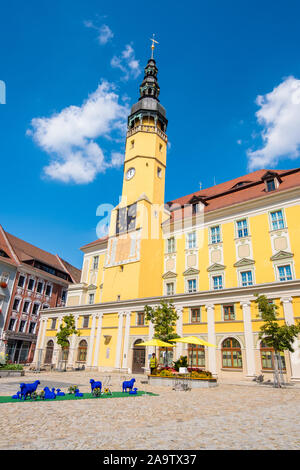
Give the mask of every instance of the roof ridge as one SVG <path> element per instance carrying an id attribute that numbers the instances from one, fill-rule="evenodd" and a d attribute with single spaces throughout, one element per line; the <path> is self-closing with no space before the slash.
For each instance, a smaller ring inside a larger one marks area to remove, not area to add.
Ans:
<path id="1" fill-rule="evenodd" d="M 11 244 L 8 239 L 5 231 L 1 224 L 0 227 L 0 229 L 4 239 L 13 257 L 15 262 L 19 265 L 21 264 L 21 262 L 14 250 Z"/>
<path id="2" fill-rule="evenodd" d="M 201 194 L 202 190 L 204 192 L 225 184 L 236 181 L 242 178 L 249 177 L 252 175 L 259 173 L 264 172 L 264 174 L 269 171 L 276 172 L 283 176 L 295 172 L 300 171 L 300 167 L 292 169 L 286 170 L 260 169 L 250 173 L 248 173 L 234 179 L 225 181 L 216 185 L 211 186 L 180 197 L 174 199 L 167 202 L 167 204 L 175 202 L 184 198 L 192 198 L 193 196 L 202 197 L 208 200 L 218 197 L 224 194 L 228 194 L 228 193 L 237 191 L 242 190 L 249 186 L 257 184 L 261 182 L 261 178 L 250 182 L 246 185 L 236 188 L 232 187 L 214 194 L 208 195 Z"/>

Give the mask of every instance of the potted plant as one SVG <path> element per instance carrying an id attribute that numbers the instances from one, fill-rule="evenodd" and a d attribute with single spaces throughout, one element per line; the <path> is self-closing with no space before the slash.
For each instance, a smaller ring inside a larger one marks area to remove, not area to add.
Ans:
<path id="1" fill-rule="evenodd" d="M 1 281 L 0 283 L 0 287 L 3 288 L 7 288 L 7 282 Z"/>

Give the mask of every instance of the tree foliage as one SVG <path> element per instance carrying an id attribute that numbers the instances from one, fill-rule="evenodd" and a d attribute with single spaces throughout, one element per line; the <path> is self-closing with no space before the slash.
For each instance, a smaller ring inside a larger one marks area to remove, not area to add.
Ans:
<path id="1" fill-rule="evenodd" d="M 175 331 L 176 325 L 176 321 L 179 317 L 176 311 L 174 306 L 171 302 L 167 302 L 161 301 L 160 305 L 155 308 L 146 305 L 144 309 L 145 315 L 146 320 L 152 322 L 154 327 L 154 338 L 167 342 L 171 340 L 179 337 Z"/>
<path id="2" fill-rule="evenodd" d="M 266 296 L 260 294 L 256 300 L 262 319 L 264 323 L 260 328 L 259 338 L 263 340 L 265 344 L 266 344 L 274 349 L 275 353 L 279 352 L 283 352 L 287 350 L 294 353 L 293 344 L 294 342 L 300 332 L 300 324 L 290 325 L 284 324 L 280 326 L 277 321 L 277 315 L 278 306 L 269 302 Z"/>
<path id="3" fill-rule="evenodd" d="M 69 344 L 68 339 L 71 335 L 75 334 L 80 337 L 80 331 L 76 330 L 75 324 L 75 320 L 74 316 L 71 314 L 63 317 L 63 322 L 60 326 L 60 330 L 56 334 L 57 339 L 57 343 L 63 348 L 67 348 Z"/>

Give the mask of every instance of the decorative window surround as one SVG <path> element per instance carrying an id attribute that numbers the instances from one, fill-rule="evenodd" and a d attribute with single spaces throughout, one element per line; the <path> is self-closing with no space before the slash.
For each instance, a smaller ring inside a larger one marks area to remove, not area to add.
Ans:
<path id="1" fill-rule="evenodd" d="M 255 284 L 255 269 L 254 267 L 255 261 L 251 259 L 248 259 L 244 258 L 239 261 L 234 264 L 234 267 L 238 268 L 237 269 L 237 276 L 238 286 L 243 287 L 242 277 L 241 273 L 246 271 L 250 271 L 252 276 L 252 282 L 251 286 Z"/>
<path id="2" fill-rule="evenodd" d="M 47 297 L 51 297 L 53 288 L 52 284 L 47 283 L 45 289 L 45 296 Z"/>
<path id="3" fill-rule="evenodd" d="M 33 292 L 35 288 L 36 282 L 36 281 L 33 277 L 29 277 L 27 284 L 27 289 L 28 291 Z M 29 286 L 31 283 L 32 287 L 30 290 Z"/>
<path id="4" fill-rule="evenodd" d="M 209 227 L 209 244 L 214 245 L 214 246 L 220 243 L 222 243 L 222 238 L 221 225 L 215 225 Z"/>
<path id="5" fill-rule="evenodd" d="M 225 285 L 225 273 L 224 271 L 226 267 L 223 265 L 216 263 L 206 269 L 209 273 L 210 289 L 211 290 L 220 290 L 218 289 L 214 289 L 214 282 L 213 278 L 216 276 L 222 276 L 222 289 L 224 289 Z"/>
<path id="6" fill-rule="evenodd" d="M 197 249 L 198 244 L 197 241 L 197 232 L 195 231 L 193 231 L 186 234 L 186 249 L 189 250 L 193 250 Z"/>
<path id="7" fill-rule="evenodd" d="M 281 230 L 287 227 L 284 209 L 282 208 L 278 208 L 278 209 L 270 211 L 269 212 L 269 219 L 270 231 L 276 231 Z"/>
<path id="8" fill-rule="evenodd" d="M 248 239 L 251 237 L 250 232 L 250 230 L 249 221 L 247 217 L 236 219 L 234 224 L 235 230 L 235 238 L 239 240 L 244 239 Z M 239 228 L 239 224 L 242 223 L 242 224 Z M 243 223 L 245 220 L 246 224 Z"/>
<path id="9" fill-rule="evenodd" d="M 183 276 L 185 277 L 185 290 L 188 294 L 189 293 L 197 292 L 199 283 L 199 270 L 191 268 L 190 268 L 183 272 Z M 191 287 L 189 281 L 195 281 L 194 283 L 195 285 L 191 291 L 190 288 Z"/>
<path id="10" fill-rule="evenodd" d="M 273 255 L 270 259 L 273 263 L 273 267 L 275 276 L 275 280 L 278 282 L 283 282 L 285 281 L 280 281 L 279 271 L 278 267 L 289 265 L 291 270 L 291 272 L 292 280 L 296 279 L 295 274 L 295 270 L 293 258 L 294 254 L 287 252 L 281 251 L 275 255 Z"/>

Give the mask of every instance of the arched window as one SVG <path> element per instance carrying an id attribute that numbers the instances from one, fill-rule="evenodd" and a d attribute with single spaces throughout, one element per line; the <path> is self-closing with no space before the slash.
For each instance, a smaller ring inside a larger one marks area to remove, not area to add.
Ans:
<path id="1" fill-rule="evenodd" d="M 222 367 L 227 368 L 242 368 L 242 359 L 241 348 L 239 342 L 234 338 L 228 338 L 223 341 L 222 346 Z"/>
<path id="2" fill-rule="evenodd" d="M 274 349 L 271 347 L 267 345 L 262 341 L 260 345 L 261 362 L 262 366 L 262 370 L 273 370 L 274 368 L 274 360 L 275 362 L 274 353 Z M 284 354 L 283 352 L 280 352 L 281 365 L 281 369 L 286 370 L 286 366 Z M 279 363 L 277 367 L 280 367 Z"/>
<path id="3" fill-rule="evenodd" d="M 188 362 L 189 366 L 196 367 L 205 367 L 205 351 L 204 346 L 197 345 L 191 346 L 193 345 L 189 345 L 188 348 Z"/>
<path id="4" fill-rule="evenodd" d="M 69 343 L 68 341 L 68 346 L 67 346 L 63 348 L 62 349 L 62 359 L 60 360 L 65 361 L 69 360 L 68 359 L 69 351 Z"/>
<path id="5" fill-rule="evenodd" d="M 86 362 L 87 352 L 87 343 L 85 340 L 81 340 L 78 346 L 78 350 L 77 359 L 78 362 Z"/>
<path id="6" fill-rule="evenodd" d="M 54 349 L 54 342 L 51 340 L 50 339 L 47 343 L 45 357 L 44 363 L 47 364 L 51 364 L 52 362 L 53 353 Z"/>

